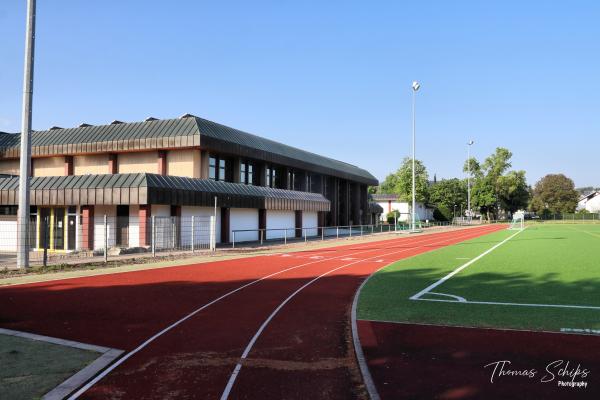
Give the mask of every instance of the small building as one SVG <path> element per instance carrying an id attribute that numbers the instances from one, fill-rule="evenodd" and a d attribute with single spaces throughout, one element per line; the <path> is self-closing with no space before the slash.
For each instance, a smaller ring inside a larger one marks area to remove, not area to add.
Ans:
<path id="1" fill-rule="evenodd" d="M 398 195 L 394 194 L 372 194 L 373 201 L 382 206 L 383 212 L 380 217 L 383 222 L 387 214 L 393 211 L 399 211 L 399 221 L 408 221 L 411 219 L 412 211 L 412 202 L 408 202 L 400 200 Z M 416 202 L 416 212 L 418 220 L 433 220 L 433 209 L 420 202 Z"/>
<path id="2" fill-rule="evenodd" d="M 150 231 L 160 229 L 172 242 L 183 243 L 190 240 L 193 223 L 181 226 L 186 218 L 197 217 L 197 222 L 215 216 L 216 242 L 229 243 L 237 230 L 236 241 L 250 241 L 259 239 L 259 230 L 268 230 L 266 239 L 288 234 L 274 229 L 290 230 L 318 235 L 317 227 L 371 223 L 373 209 L 369 207 L 367 187 L 378 184 L 376 178 L 367 171 L 356 166 L 270 140 L 187 114 L 179 118 L 162 120 L 149 118 L 142 122 L 126 123 L 115 121 L 108 125 L 94 126 L 86 124 L 66 129 L 56 127 L 32 133 L 31 189 L 32 247 L 40 247 L 46 239 L 51 250 L 66 251 L 103 248 L 104 240 L 103 221 L 105 215 L 112 222 L 105 239 L 112 247 L 148 247 Z M 0 215 L 0 230 L 16 224 L 20 134 L 0 133 Z M 165 221 L 164 227 L 151 227 L 152 217 L 178 222 L 179 227 Z M 43 238 L 39 230 L 45 220 L 49 224 L 50 238 Z M 9 243 L 2 243 L 3 248 L 15 248 Z"/>
<path id="3" fill-rule="evenodd" d="M 585 209 L 591 213 L 600 213 L 600 191 L 594 191 L 583 196 L 579 199 L 577 209 L 581 210 Z"/>

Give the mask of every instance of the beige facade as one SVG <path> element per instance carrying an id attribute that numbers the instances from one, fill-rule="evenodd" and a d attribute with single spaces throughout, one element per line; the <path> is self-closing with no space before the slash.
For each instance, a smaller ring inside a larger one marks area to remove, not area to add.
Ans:
<path id="1" fill-rule="evenodd" d="M 118 173 L 122 174 L 127 173 L 151 173 L 155 174 L 158 173 L 158 154 L 155 150 L 150 152 L 120 153 L 118 156 Z"/>
<path id="2" fill-rule="evenodd" d="M 187 149 L 183 150 L 171 150 L 167 152 L 167 175 L 195 178 L 200 178 L 200 150 L 196 149 Z"/>
<path id="3" fill-rule="evenodd" d="M 0 163 L 0 174 L 17 175 L 19 175 L 19 171 L 20 163 L 18 159 L 14 160 L 1 160 Z"/>
<path id="4" fill-rule="evenodd" d="M 33 159 L 33 172 L 32 176 L 36 177 L 45 176 L 65 176 L 65 158 L 61 156 L 55 157 L 39 158 Z"/>
<path id="5" fill-rule="evenodd" d="M 108 164 L 108 154 L 98 154 L 96 155 L 89 155 L 75 156 L 73 159 L 73 175 L 99 174 L 105 174 L 109 173 Z"/>

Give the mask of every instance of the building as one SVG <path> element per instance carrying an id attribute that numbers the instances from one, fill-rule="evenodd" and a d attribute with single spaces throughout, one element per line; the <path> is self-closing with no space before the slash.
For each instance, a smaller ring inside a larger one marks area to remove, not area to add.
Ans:
<path id="1" fill-rule="evenodd" d="M 101 248 L 105 239 L 101 231 L 104 215 L 115 221 L 107 240 L 110 246 L 131 247 L 148 247 L 151 216 L 183 218 L 194 216 L 205 218 L 216 212 L 217 242 L 230 243 L 233 231 L 239 231 L 236 240 L 258 240 L 259 229 L 306 228 L 369 223 L 371 218 L 367 190 L 368 185 L 377 185 L 377 181 L 367 170 L 187 114 L 180 118 L 163 120 L 149 118 L 142 122 L 130 123 L 115 121 L 108 125 L 96 126 L 82 124 L 78 127 L 65 129 L 57 127 L 32 133 L 31 197 L 32 245 L 39 248 L 48 239 L 52 250 L 73 250 Z M 15 223 L 5 218 L 16 214 L 19 166 L 20 134 L 0 133 L 0 205 L 4 220 L 0 224 Z M 42 238 L 39 228 L 45 220 L 50 226 L 50 238 Z M 189 240 L 184 228 L 178 228 L 176 241 Z"/>
<path id="2" fill-rule="evenodd" d="M 383 210 L 383 212 L 380 217 L 383 222 L 386 218 L 387 214 L 393 211 L 399 211 L 399 216 L 398 220 L 403 222 L 411 220 L 412 206 L 412 202 L 401 201 L 398 196 L 394 194 L 373 194 L 372 197 L 373 201 L 381 206 Z M 420 202 L 416 202 L 416 209 L 417 219 L 422 220 L 433 220 L 433 209 Z"/>
<path id="3" fill-rule="evenodd" d="M 600 213 L 600 191 L 594 191 L 583 196 L 579 199 L 577 209 L 582 210 L 584 209 L 592 213 Z"/>

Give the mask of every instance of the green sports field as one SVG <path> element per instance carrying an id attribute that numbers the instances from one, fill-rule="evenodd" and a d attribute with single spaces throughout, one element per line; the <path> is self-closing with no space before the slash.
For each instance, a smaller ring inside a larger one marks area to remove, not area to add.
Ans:
<path id="1" fill-rule="evenodd" d="M 522 231 L 505 230 L 398 262 L 378 272 L 364 286 L 359 299 L 358 319 L 449 325 L 592 333 L 600 334 L 600 225 L 544 224 L 531 225 Z"/>

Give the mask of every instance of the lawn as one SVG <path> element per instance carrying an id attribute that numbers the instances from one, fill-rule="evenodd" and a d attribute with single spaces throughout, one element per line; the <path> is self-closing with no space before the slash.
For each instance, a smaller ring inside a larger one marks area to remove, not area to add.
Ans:
<path id="1" fill-rule="evenodd" d="M 9 399 L 13 400 L 26 399 L 38 399 L 99 357 L 99 353 L 25 338 L 0 334 L 0 399 Z"/>
<path id="2" fill-rule="evenodd" d="M 535 224 L 522 231 L 502 231 L 400 261 L 378 272 L 365 285 L 359 299 L 358 318 L 362 319 L 464 326 L 508 328 L 553 331 L 586 329 L 600 333 L 600 225 Z M 472 263 L 415 300 L 410 299 L 458 268 L 472 261 Z M 496 246 L 500 246 L 478 259 L 474 259 Z"/>

